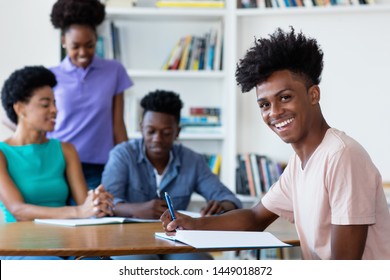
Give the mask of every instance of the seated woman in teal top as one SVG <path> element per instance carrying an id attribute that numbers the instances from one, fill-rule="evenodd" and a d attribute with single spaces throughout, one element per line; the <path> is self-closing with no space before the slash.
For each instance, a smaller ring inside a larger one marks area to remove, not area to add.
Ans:
<path id="1" fill-rule="evenodd" d="M 5 222 L 24 221 L 33 220 L 37 218 L 85 218 L 94 216 L 101 217 L 112 214 L 112 195 L 105 191 L 102 185 L 93 191 L 88 191 L 77 153 L 72 144 L 48 139 L 45 134 L 54 129 L 57 110 L 52 89 L 56 83 L 55 76 L 47 69 L 41 66 L 29 66 L 16 71 L 5 81 L 1 94 L 2 104 L 9 119 L 17 124 L 15 132 L 11 137 L 0 143 L 0 207 L 5 217 Z M 67 206 L 66 203 L 69 193 L 76 202 L 77 206 Z"/>
<path id="2" fill-rule="evenodd" d="M 64 175 L 64 171 L 66 166 L 63 152 L 60 141 L 52 139 L 42 144 L 33 144 L 18 146 L 12 146 L 5 142 L 0 142 L 0 152 L 4 155 L 7 165 L 9 175 L 21 194 L 25 203 L 39 206 L 54 207 L 61 207 L 65 205 L 69 194 L 69 188 Z M 5 222 L 16 222 L 15 218 L 7 209 L 1 201 L 0 207 L 3 212 Z"/>

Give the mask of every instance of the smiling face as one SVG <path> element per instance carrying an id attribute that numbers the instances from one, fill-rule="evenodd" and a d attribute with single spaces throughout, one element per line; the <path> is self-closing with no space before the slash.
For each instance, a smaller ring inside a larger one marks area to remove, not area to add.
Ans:
<path id="1" fill-rule="evenodd" d="M 177 121 L 174 116 L 169 114 L 151 111 L 147 111 L 145 114 L 141 123 L 141 131 L 144 141 L 146 148 L 146 153 L 149 160 L 153 163 L 160 162 L 160 163 L 165 162 L 169 159 L 169 153 L 171 149 L 176 138 L 178 137 L 180 129 Z"/>
<path id="2" fill-rule="evenodd" d="M 31 128 L 37 131 L 44 132 L 53 131 L 54 129 L 57 110 L 55 105 L 55 101 L 53 91 L 50 86 L 44 86 L 34 90 L 32 95 L 28 102 L 19 102 L 14 105 L 15 111 L 18 117 L 18 124 Z"/>
<path id="3" fill-rule="evenodd" d="M 70 26 L 62 37 L 62 43 L 66 50 L 67 54 L 70 58 L 71 61 L 75 66 L 84 68 L 88 67 L 91 63 L 93 59 L 95 52 L 97 36 L 94 30 L 90 27 L 86 25 L 80 25 L 74 24 Z"/>
<path id="4" fill-rule="evenodd" d="M 304 79 L 298 75 L 286 70 L 275 72 L 263 83 L 256 86 L 257 101 L 260 108 L 263 120 L 284 142 L 292 144 L 303 144 L 310 134 L 311 129 L 315 123 L 318 113 L 320 92 L 318 86 L 314 85 L 308 89 Z"/>

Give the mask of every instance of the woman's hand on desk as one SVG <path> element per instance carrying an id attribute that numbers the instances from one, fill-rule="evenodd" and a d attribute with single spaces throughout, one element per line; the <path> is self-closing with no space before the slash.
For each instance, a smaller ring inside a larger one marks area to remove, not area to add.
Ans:
<path id="1" fill-rule="evenodd" d="M 94 216 L 96 217 L 113 216 L 113 196 L 104 189 L 103 185 L 99 185 L 95 190 L 90 190 L 84 203 L 79 206 L 79 218 L 90 217 Z"/>

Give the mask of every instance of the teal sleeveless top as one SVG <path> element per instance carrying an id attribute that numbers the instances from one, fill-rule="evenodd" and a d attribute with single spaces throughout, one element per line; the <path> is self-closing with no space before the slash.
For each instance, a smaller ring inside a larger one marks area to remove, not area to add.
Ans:
<path id="1" fill-rule="evenodd" d="M 21 146 L 11 146 L 4 142 L 0 142 L 0 149 L 6 158 L 7 164 L 8 172 L 14 183 L 21 193 L 26 203 L 40 206 L 53 207 L 58 207 L 65 206 L 69 193 L 69 188 L 65 176 L 65 160 L 62 149 L 61 142 L 55 139 L 51 139 L 47 142 L 42 144 L 32 144 Z M 4 215 L 5 223 L 17 221 L 16 220 L 0 200 L 0 208 Z"/>

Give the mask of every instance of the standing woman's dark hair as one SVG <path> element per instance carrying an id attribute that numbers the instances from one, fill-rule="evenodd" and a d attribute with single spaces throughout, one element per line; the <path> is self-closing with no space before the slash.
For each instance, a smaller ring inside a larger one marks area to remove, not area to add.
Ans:
<path id="1" fill-rule="evenodd" d="M 134 84 L 128 75 L 126 70 L 119 61 L 100 58 L 94 54 L 98 37 L 97 28 L 105 19 L 105 6 L 98 0 L 59 0 L 53 5 L 50 17 L 53 26 L 61 31 L 61 44 L 67 55 L 58 66 L 50 68 L 57 78 L 58 84 L 54 89 L 58 110 L 57 124 L 54 131 L 48 134 L 48 136 L 72 143 L 76 148 L 79 154 L 83 169 L 89 188 L 93 189 L 100 184 L 102 171 L 107 160 L 109 152 L 116 144 L 128 140 L 124 117 L 124 91 Z"/>
<path id="2" fill-rule="evenodd" d="M 55 28 L 59 28 L 64 34 L 69 27 L 73 24 L 87 25 L 96 31 L 96 27 L 101 24 L 104 20 L 105 16 L 105 7 L 100 1 L 94 0 L 59 0 L 53 5 L 52 12 L 50 16 L 52 24 Z"/>

